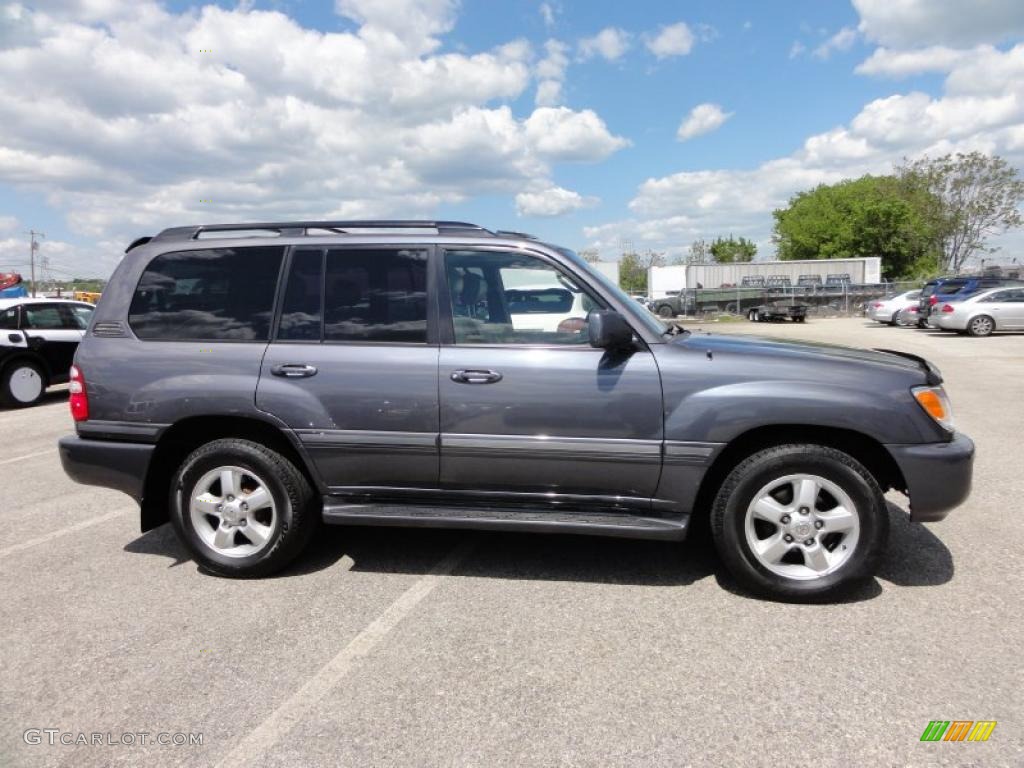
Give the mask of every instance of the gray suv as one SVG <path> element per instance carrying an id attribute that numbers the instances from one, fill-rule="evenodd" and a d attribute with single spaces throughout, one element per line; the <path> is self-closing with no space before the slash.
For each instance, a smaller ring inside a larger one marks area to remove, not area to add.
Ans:
<path id="1" fill-rule="evenodd" d="M 217 575 L 251 577 L 277 572 L 297 556 L 322 523 L 514 530 L 682 540 L 696 516 L 707 516 L 720 557 L 743 585 L 760 595 L 789 600 L 828 598 L 871 574 L 885 546 L 890 517 L 882 494 L 893 487 L 907 493 L 912 521 L 939 521 L 969 493 L 974 446 L 953 428 L 940 373 L 925 360 L 908 354 L 699 334 L 663 324 L 570 250 L 456 221 L 316 221 L 179 227 L 133 242 L 112 277 L 74 359 L 70 400 L 77 433 L 59 441 L 63 467 L 76 481 L 118 489 L 139 501 L 144 532 L 169 520 L 201 566 Z"/>

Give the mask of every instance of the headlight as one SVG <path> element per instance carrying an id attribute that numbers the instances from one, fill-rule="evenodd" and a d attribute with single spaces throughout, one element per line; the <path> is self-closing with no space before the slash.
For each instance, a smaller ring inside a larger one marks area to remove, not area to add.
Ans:
<path id="1" fill-rule="evenodd" d="M 919 405 L 936 421 L 946 429 L 952 432 L 954 430 L 951 406 L 947 395 L 942 386 L 923 386 L 912 388 L 912 392 Z"/>

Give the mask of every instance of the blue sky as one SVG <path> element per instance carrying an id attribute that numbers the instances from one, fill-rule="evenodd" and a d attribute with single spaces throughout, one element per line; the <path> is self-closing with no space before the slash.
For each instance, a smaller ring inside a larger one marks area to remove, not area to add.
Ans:
<path id="1" fill-rule="evenodd" d="M 688 2 L 377 0 L 293 1 L 202 4 L 145 0 L 43 0 L 0 3 L 0 125 L 0 270 L 24 267 L 28 227 L 47 232 L 44 250 L 56 274 L 109 274 L 128 240 L 184 223 L 311 216 L 464 218 L 493 228 L 524 229 L 578 249 L 596 248 L 604 259 L 618 258 L 621 242 L 672 254 L 684 253 L 693 240 L 734 233 L 755 239 L 762 257 L 771 256 L 771 210 L 801 188 L 886 169 L 902 157 L 980 148 L 1024 165 L 1024 2 L 979 0 L 968 15 L 955 0 L 854 0 L 850 2 Z M 1008 257 L 1020 238 L 1000 239 Z"/>

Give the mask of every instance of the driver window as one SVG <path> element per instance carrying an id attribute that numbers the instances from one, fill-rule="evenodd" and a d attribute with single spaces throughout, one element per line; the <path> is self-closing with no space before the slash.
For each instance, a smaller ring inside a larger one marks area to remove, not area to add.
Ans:
<path id="1" fill-rule="evenodd" d="M 604 308 L 603 304 L 566 275 L 538 258 L 519 252 L 467 251 L 447 251 L 445 258 L 456 344 L 516 344 L 565 345 L 588 344 L 587 315 L 593 309 Z"/>

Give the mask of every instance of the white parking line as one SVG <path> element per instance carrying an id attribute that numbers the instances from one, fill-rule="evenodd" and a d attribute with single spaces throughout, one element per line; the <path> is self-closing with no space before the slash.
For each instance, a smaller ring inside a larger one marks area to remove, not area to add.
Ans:
<path id="1" fill-rule="evenodd" d="M 296 725 L 306 717 L 339 683 L 366 656 L 432 591 L 443 577 L 451 573 L 475 546 L 476 539 L 469 539 L 458 546 L 445 558 L 401 595 L 379 616 L 357 635 L 329 662 L 250 733 L 243 737 L 239 744 L 218 763 L 216 768 L 229 768 L 254 764 L 262 757 Z"/>
<path id="2" fill-rule="evenodd" d="M 31 539 L 0 549 L 0 560 L 9 555 L 64 536 L 126 514 L 137 507 L 132 507 L 112 511 L 100 516 L 88 519 L 64 528 L 53 531 L 42 536 Z"/>
<path id="3" fill-rule="evenodd" d="M 0 465 L 4 465 L 27 459 L 48 455 L 56 453 L 56 449 L 48 449 L 48 450 L 24 455 L 12 458 L 0 460 Z"/>

